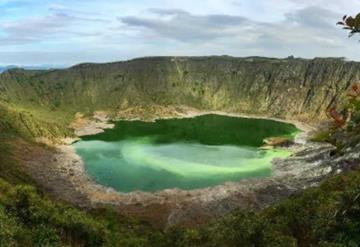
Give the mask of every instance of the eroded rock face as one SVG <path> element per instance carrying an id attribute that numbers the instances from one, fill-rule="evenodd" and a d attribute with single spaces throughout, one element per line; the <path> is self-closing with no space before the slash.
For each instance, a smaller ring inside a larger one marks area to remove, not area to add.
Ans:
<path id="1" fill-rule="evenodd" d="M 360 63 L 354 62 L 347 62 L 340 59 L 330 58 L 319 58 L 311 60 L 299 59 L 275 59 L 254 57 L 246 58 L 224 57 L 164 57 L 144 58 L 123 62 L 104 64 L 84 64 L 63 70 L 30 72 L 22 70 L 11 70 L 0 75 L 0 102 L 11 102 L 71 112 L 93 112 L 97 110 L 104 110 L 116 113 L 135 107 L 146 109 L 155 105 L 160 106 L 185 106 L 192 107 L 202 110 L 213 110 L 274 116 L 285 119 L 293 119 L 314 123 L 325 118 L 325 110 L 329 105 L 343 100 L 344 93 L 351 83 L 358 81 L 360 77 Z"/>

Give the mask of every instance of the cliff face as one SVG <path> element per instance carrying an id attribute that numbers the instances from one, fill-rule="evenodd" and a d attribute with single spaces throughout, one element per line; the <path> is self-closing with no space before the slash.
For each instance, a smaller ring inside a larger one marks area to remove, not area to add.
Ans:
<path id="1" fill-rule="evenodd" d="M 360 78 L 360 63 L 354 62 L 347 62 L 340 59 L 326 58 L 309 60 L 301 59 L 275 59 L 254 57 L 250 58 L 215 57 L 155 57 L 137 59 L 124 62 L 104 64 L 82 64 L 65 70 L 45 71 L 35 71 L 11 70 L 0 75 L 0 104 L 20 107 L 22 109 L 35 109 L 57 115 L 65 113 L 72 115 L 76 112 L 92 112 L 96 110 L 105 110 L 113 112 L 136 106 L 145 108 L 152 105 L 169 106 L 176 106 L 180 105 L 194 107 L 203 110 L 216 110 L 265 115 L 314 123 L 325 119 L 325 110 L 329 105 L 343 101 L 346 89 Z"/>
<path id="2" fill-rule="evenodd" d="M 17 178 L 19 174 L 29 174 L 47 190 L 63 199 L 76 203 L 86 195 L 86 202 L 92 192 L 97 197 L 92 200 L 100 205 L 117 200 L 119 211 L 145 215 L 156 211 L 155 218 L 163 217 L 168 224 L 174 224 L 206 217 L 220 216 L 240 206 L 249 207 L 256 205 L 264 206 L 317 183 L 323 178 L 359 162 L 359 147 L 349 150 L 339 160 L 337 156 L 330 156 L 332 149 L 326 147 L 304 149 L 295 156 L 275 165 L 274 178 L 254 183 L 235 184 L 235 187 L 226 187 L 210 188 L 205 194 L 202 190 L 196 191 L 190 198 L 188 192 L 175 191 L 148 197 L 138 193 L 124 202 L 124 198 L 115 196 L 97 190 L 98 186 L 94 187 L 83 185 L 92 181 L 86 177 L 82 178 L 76 168 L 79 161 L 64 151 L 56 151 L 15 138 L 12 132 L 24 137 L 61 137 L 71 135 L 69 124 L 74 121 L 76 112 L 91 114 L 95 111 L 106 111 L 116 113 L 134 107 L 144 109 L 143 114 L 153 107 L 168 107 L 172 110 L 178 106 L 186 106 L 204 110 L 213 110 L 264 115 L 288 119 L 298 120 L 314 124 L 326 118 L 325 111 L 330 104 L 341 104 L 344 100 L 347 89 L 360 78 L 360 63 L 348 62 L 338 59 L 316 59 L 310 60 L 296 59 L 244 58 L 218 57 L 160 57 L 137 59 L 125 62 L 102 64 L 83 64 L 65 70 L 39 71 L 11 70 L 0 74 L 0 176 L 12 181 L 16 179 L 27 181 L 27 178 Z M 14 166 L 15 162 L 21 164 L 25 172 Z M 144 208 L 139 206 L 143 202 L 149 203 Z M 179 208 L 179 200 L 184 201 Z M 9 142 L 9 147 L 2 144 Z M 159 201 L 167 203 L 159 205 Z"/>

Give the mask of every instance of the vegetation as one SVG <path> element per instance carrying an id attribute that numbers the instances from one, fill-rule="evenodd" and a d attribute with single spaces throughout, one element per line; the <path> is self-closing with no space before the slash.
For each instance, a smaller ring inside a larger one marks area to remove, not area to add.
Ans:
<path id="1" fill-rule="evenodd" d="M 355 34 L 360 32 L 360 13 L 354 17 L 346 15 L 344 15 L 342 21 L 340 21 L 336 24 L 343 26 L 343 29 L 348 30 L 349 30 L 349 37 L 351 37 Z"/>
<path id="2" fill-rule="evenodd" d="M 122 219 L 109 209 L 105 210 L 88 213 L 65 204 L 51 200 L 37 192 L 34 187 L 27 185 L 19 185 L 13 186 L 0 178 L 0 246 L 4 247 L 11 246 L 144 246 L 145 240 L 140 233 L 145 232 L 145 228 L 141 229 L 136 227 L 136 224 L 130 220 Z"/>
<path id="3" fill-rule="evenodd" d="M 66 72 L 68 76 L 58 72 L 25 72 L 20 70 L 7 72 L 2 76 L 0 84 L 0 178 L 0 246 L 160 246 L 202 246 L 206 247 L 219 246 L 229 247 L 236 246 L 325 246 L 329 247 L 352 246 L 360 246 L 360 171 L 353 171 L 330 178 L 323 182 L 320 187 L 308 189 L 304 192 L 259 212 L 239 211 L 208 225 L 190 228 L 176 227 L 163 231 L 156 230 L 144 222 L 122 217 L 111 209 L 102 209 L 91 211 L 86 211 L 53 199 L 36 189 L 31 179 L 21 171 L 21 167 L 12 154 L 13 146 L 19 138 L 31 139 L 38 136 L 55 137 L 70 135 L 68 125 L 77 111 L 93 112 L 97 107 L 116 110 L 130 102 L 135 105 L 139 102 L 153 102 L 149 95 L 158 94 L 156 103 L 168 103 L 172 97 L 178 100 L 171 103 L 184 103 L 174 96 L 181 95 L 183 89 L 176 91 L 183 79 L 171 79 L 170 73 L 163 77 L 169 79 L 171 93 L 166 94 L 158 88 L 168 88 L 161 83 L 149 94 L 142 92 L 143 87 L 152 90 L 141 84 L 131 87 L 123 87 L 123 80 L 134 81 L 142 81 L 142 73 L 135 71 L 132 75 L 126 74 L 127 69 L 121 68 L 116 76 L 113 67 L 123 65 L 103 65 L 101 71 L 96 71 L 95 65 L 82 65 Z M 360 86 L 354 83 L 348 96 L 348 104 L 340 111 L 333 107 L 328 110 L 328 116 L 334 119 L 335 127 L 331 132 L 325 132 L 318 136 L 318 141 L 331 140 L 342 146 L 358 144 L 360 117 Z M 354 18 L 346 16 L 338 24 L 349 30 L 350 35 L 360 32 L 360 14 Z M 196 88 L 183 97 L 193 100 L 193 106 L 199 106 Z M 114 96 L 117 91 L 131 93 L 135 96 L 119 102 L 121 94 Z M 230 96 L 226 94 L 227 103 L 233 105 L 239 94 L 234 94 Z M 313 73 L 317 75 L 328 74 L 320 65 Z M 270 78 L 274 67 L 269 66 L 269 71 L 264 70 L 264 78 Z M 306 111 L 315 102 L 322 102 L 321 97 L 303 106 Z M 155 74 L 146 75 L 146 81 L 152 79 L 156 81 L 159 77 Z M 180 73 L 184 78 L 193 75 L 193 70 Z M 294 59 L 293 63 L 299 63 L 304 69 L 307 62 Z M 281 72 L 289 71 L 288 66 L 274 68 Z M 249 71 L 255 75 L 253 63 L 244 72 Z M 107 75 L 112 75 L 104 81 L 94 80 Z M 348 63 L 346 72 L 355 71 Z M 103 99 L 113 98 L 114 102 L 104 102 Z M 238 73 L 234 74 L 223 78 L 235 78 Z M 339 63 L 342 67 L 346 62 L 336 61 L 331 63 Z M 200 81 L 201 77 L 194 77 L 192 81 Z M 339 73 L 338 81 L 342 80 L 343 74 Z M 271 66 L 282 66 L 279 62 Z M 291 77 L 283 76 L 287 80 L 291 81 Z M 282 86 L 287 83 L 280 80 Z M 249 82 L 254 82 L 249 75 Z M 322 62 L 314 60 L 314 64 Z M 80 91 L 85 93 L 77 96 Z M 312 87 L 310 91 L 318 88 Z M 204 75 L 211 73 L 207 71 Z M 214 93 L 205 92 L 210 95 Z"/>
<path id="4" fill-rule="evenodd" d="M 360 84 L 357 83 L 352 85 L 347 95 L 348 99 L 347 103 L 344 107 L 340 114 L 337 110 L 335 106 L 330 107 L 327 112 L 329 117 L 333 119 L 335 127 L 340 128 L 347 128 L 351 130 L 360 124 Z"/>
<path id="5" fill-rule="evenodd" d="M 290 198 L 273 207 L 266 209 L 259 213 L 245 212 L 238 212 L 211 226 L 203 228 L 200 230 L 174 230 L 164 235 L 171 240 L 167 243 L 174 241 L 179 246 L 358 246 L 360 242 L 360 175 L 357 171 L 332 178 L 325 182 L 318 188 L 309 189 L 301 195 Z"/>
<path id="6" fill-rule="evenodd" d="M 12 185 L 0 178 L 0 246 L 160 246 L 209 246 L 287 246 L 357 246 L 360 242 L 360 172 L 354 171 L 330 179 L 317 188 L 308 189 L 302 194 L 288 199 L 274 206 L 259 212 L 248 212 L 242 211 L 236 212 L 215 223 L 205 226 L 194 228 L 186 228 L 176 227 L 163 232 L 153 229 L 149 225 L 125 218 L 121 218 L 110 209 L 106 209 L 89 212 L 85 212 L 63 203 L 52 200 L 38 192 L 34 187 L 27 185 Z"/>
<path id="7" fill-rule="evenodd" d="M 317 134 L 313 139 L 315 141 L 326 141 L 330 142 L 338 147 L 338 151 L 355 145 L 360 142 L 360 83 L 357 82 L 352 84 L 348 90 L 344 104 L 340 106 L 333 104 L 328 108 L 326 112 L 328 117 L 333 120 L 333 125 L 330 129 Z M 351 37 L 355 34 L 360 33 L 360 13 L 354 17 L 345 15 L 342 20 L 337 23 L 337 25 L 342 25 L 344 30 L 349 30 L 349 37 Z"/>
<path id="8" fill-rule="evenodd" d="M 54 140 L 57 138 L 67 136 L 71 136 L 72 134 L 68 127 L 70 122 L 73 120 L 73 115 L 67 114 L 63 112 L 56 112 L 46 111 L 45 109 L 32 107 L 24 107 L 20 105 L 13 105 L 4 103 L 0 101 L 0 130 L 2 134 L 14 134 L 20 137 L 25 138 L 28 140 L 32 140 L 36 137 L 46 137 Z"/>
<path id="9" fill-rule="evenodd" d="M 263 115 L 270 112 L 275 116 L 281 118 L 291 117 L 304 121 L 317 121 L 325 118 L 325 110 L 335 97 L 337 102 L 342 102 L 344 89 L 353 78 L 360 78 L 360 63 L 351 62 L 335 58 L 297 59 L 275 59 L 255 57 L 249 58 L 216 57 L 182 58 L 160 57 L 162 58 L 144 58 L 124 62 L 104 64 L 85 64 L 62 70 L 46 71 L 28 71 L 16 69 L 0 74 L 0 108 L 6 108 L 12 119 L 20 115 L 33 122 L 55 125 L 58 129 L 74 120 L 75 113 L 91 114 L 95 111 L 104 111 L 115 114 L 125 111 L 131 113 L 134 109 L 143 116 L 150 112 L 161 112 L 161 107 L 174 107 L 183 106 L 205 110 L 229 111 Z M 31 135 L 39 134 L 34 124 L 30 124 Z M 12 128 L 25 132 L 21 124 Z M 303 82 L 302 88 L 293 88 L 298 82 Z M 11 125 L 15 125 L 18 121 L 7 121 Z"/>

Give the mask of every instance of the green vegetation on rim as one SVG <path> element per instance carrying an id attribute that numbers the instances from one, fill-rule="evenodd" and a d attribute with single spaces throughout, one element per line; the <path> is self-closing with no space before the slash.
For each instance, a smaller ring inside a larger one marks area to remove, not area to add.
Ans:
<path id="1" fill-rule="evenodd" d="M 193 58 L 165 58 L 138 59 L 126 62 L 99 65 L 83 64 L 66 70 L 38 71 L 11 70 L 0 74 L 0 175 L 4 180 L 0 180 L 0 246 L 182 246 L 292 246 L 356 246 L 359 242 L 359 194 L 360 174 L 356 171 L 331 178 L 318 188 L 314 188 L 261 212 L 238 212 L 210 225 L 196 228 L 174 228 L 164 232 L 156 230 L 145 223 L 118 217 L 111 209 L 88 212 L 49 198 L 29 184 L 34 184 L 28 176 L 23 173 L 14 153 L 13 145 L 17 145 L 17 140 L 24 138 L 30 142 L 36 137 L 59 138 L 72 135 L 69 125 L 78 111 L 89 115 L 98 110 L 104 110 L 114 114 L 123 109 L 139 106 L 145 109 L 152 105 L 184 105 L 205 110 L 216 110 L 260 114 L 271 113 L 272 117 L 293 118 L 306 122 L 317 121 L 325 118 L 325 110 L 332 104 L 343 104 L 347 88 L 360 78 L 360 64 L 331 58 L 310 60 L 298 59 L 239 58 L 223 57 Z"/>
<path id="2" fill-rule="evenodd" d="M 312 60 L 298 59 L 277 59 L 253 57 L 245 58 L 221 57 L 155 57 L 108 64 L 82 64 L 65 70 L 43 71 L 27 71 L 19 69 L 10 70 L 0 74 L 0 109 L 7 112 L 8 121 L 0 119 L 0 127 L 10 127 L 21 133 L 33 136 L 46 135 L 68 135 L 66 127 L 73 120 L 76 112 L 91 114 L 95 111 L 105 111 L 115 114 L 122 110 L 136 107 L 144 109 L 143 115 L 151 106 L 185 106 L 205 110 L 213 110 L 266 115 L 283 118 L 289 118 L 312 123 L 326 118 L 326 109 L 334 103 L 343 104 L 348 86 L 360 79 L 360 63 L 331 58 L 317 58 Z M 26 130 L 19 123 L 18 119 L 29 124 Z M 53 129 L 48 133 L 42 133 L 48 130 L 47 124 Z"/>
<path id="3" fill-rule="evenodd" d="M 247 246 L 358 246 L 360 234 L 359 230 L 360 194 L 360 175 L 357 171 L 337 176 L 326 181 L 318 188 L 309 189 L 302 195 L 292 197 L 279 204 L 258 213 L 241 211 L 232 214 L 219 221 L 206 226 L 194 228 L 172 228 L 164 232 L 152 228 L 145 223 L 125 218 L 119 218 L 111 209 L 88 212 L 84 212 L 66 204 L 54 201 L 40 194 L 32 186 L 24 185 L 12 186 L 4 180 L 0 180 L 0 246 L 7 246 L 140 246 L 177 246 L 181 247 L 196 246 Z"/>

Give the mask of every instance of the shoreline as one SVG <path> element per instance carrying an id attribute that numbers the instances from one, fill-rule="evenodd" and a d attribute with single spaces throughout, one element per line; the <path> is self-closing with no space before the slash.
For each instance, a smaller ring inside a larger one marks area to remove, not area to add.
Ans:
<path id="1" fill-rule="evenodd" d="M 242 208 L 260 208 L 267 204 L 254 201 L 256 197 L 257 192 L 275 184 L 283 184 L 282 180 L 289 182 L 289 173 L 292 176 L 298 176 L 289 167 L 281 166 L 282 162 L 288 159 L 292 159 L 292 156 L 284 159 L 278 158 L 273 158 L 273 174 L 271 177 L 258 179 L 254 178 L 244 179 L 234 182 L 226 182 L 222 184 L 205 188 L 186 190 L 176 188 L 166 189 L 154 192 L 135 191 L 127 193 L 116 191 L 115 189 L 98 184 L 95 180 L 87 174 L 84 162 L 71 144 L 79 138 L 68 138 L 61 141 L 65 144 L 59 145 L 54 145 L 56 150 L 55 154 L 50 154 L 50 160 L 44 159 L 43 164 L 39 169 L 51 171 L 38 174 L 34 174 L 35 178 L 57 197 L 78 205 L 86 207 L 96 207 L 110 205 L 134 214 L 144 213 L 145 208 L 153 208 L 147 214 L 154 214 L 154 207 L 162 207 L 164 212 L 158 212 L 159 217 L 163 217 L 163 221 L 168 225 L 176 224 L 187 219 L 188 216 L 178 216 L 193 210 L 192 207 L 198 207 L 200 211 L 211 206 L 221 201 L 228 201 L 229 205 L 229 209 Z M 214 111 L 188 111 L 185 113 L 178 113 L 174 116 L 152 118 L 152 122 L 158 119 L 181 118 L 188 118 L 210 114 L 215 114 L 227 116 L 274 120 L 279 121 L 279 119 L 260 116 Z M 282 122 L 294 124 L 298 129 L 303 130 L 298 135 L 303 134 L 305 139 L 314 128 L 295 121 L 280 120 Z M 307 142 L 297 142 L 296 148 L 293 148 L 292 153 L 294 154 L 307 148 Z M 332 148 L 328 146 L 326 147 L 320 145 L 314 145 L 312 149 L 321 148 L 320 155 Z M 55 181 L 62 181 L 54 184 L 52 179 L 45 179 L 40 175 L 45 173 L 57 178 Z M 97 119 L 97 124 L 92 126 L 110 126 L 106 124 L 109 118 L 102 118 L 105 123 Z M 224 214 L 220 208 L 218 213 L 211 212 L 207 217 L 214 214 L 219 216 Z M 80 197 L 84 197 L 80 202 L 76 199 Z M 305 187 L 305 185 L 301 185 L 297 190 Z M 291 183 L 298 183 L 296 178 Z M 297 167 L 293 167 L 296 171 L 301 168 Z M 239 203 L 233 204 L 234 199 Z M 96 131 L 100 131 L 98 127 L 95 127 Z M 202 214 L 198 210 L 196 214 Z M 91 127 L 86 130 L 92 131 Z"/>
<path id="2" fill-rule="evenodd" d="M 212 114 L 223 116 L 233 117 L 246 118 L 257 119 L 270 120 L 285 123 L 292 124 L 296 126 L 299 130 L 306 132 L 314 131 L 317 129 L 316 128 L 310 125 L 299 122 L 301 121 L 293 120 L 289 120 L 272 117 L 265 116 L 253 114 L 233 113 L 226 112 L 222 111 L 189 111 L 188 113 L 182 114 L 178 117 L 159 118 L 155 118 L 154 120 L 161 119 L 182 118 L 191 118 L 199 116 L 207 115 Z"/>
<path id="3" fill-rule="evenodd" d="M 212 114 L 223 116 L 243 118 L 259 119 L 268 120 L 285 123 L 294 125 L 294 126 L 301 131 L 297 134 L 294 139 L 295 143 L 301 144 L 305 144 L 308 140 L 311 133 L 317 130 L 317 128 L 311 125 L 303 123 L 299 121 L 295 120 L 288 120 L 272 117 L 257 115 L 237 113 L 230 113 L 222 111 L 188 111 L 187 113 L 183 114 L 178 117 L 173 117 L 174 118 L 191 118 L 199 116 L 207 115 Z M 170 118 L 156 118 L 153 120 L 162 119 L 171 119 L 172 117 L 168 117 Z"/>
<path id="4" fill-rule="evenodd" d="M 55 148 L 59 149 L 71 158 L 76 160 L 76 163 L 80 164 L 81 174 L 77 174 L 84 177 L 89 181 L 98 189 L 115 192 L 120 195 L 128 195 L 132 193 L 156 194 L 165 191 L 172 191 L 170 190 L 187 192 L 195 190 L 201 190 L 222 185 L 223 184 L 204 188 L 188 190 L 173 188 L 165 189 L 153 192 L 136 191 L 128 192 L 127 193 L 118 191 L 113 188 L 102 185 L 97 183 L 94 178 L 91 177 L 87 174 L 84 162 L 81 157 L 77 154 L 75 148 L 71 145 L 83 136 L 94 135 L 104 132 L 107 129 L 111 129 L 115 127 L 115 124 L 109 124 L 110 119 L 106 116 L 101 118 L 101 122 L 94 123 L 93 121 L 88 121 L 89 124 L 81 130 L 75 130 L 75 133 L 83 133 L 75 138 L 70 138 L 62 139 L 62 142 L 66 145 L 55 145 Z M 153 118 L 149 121 L 154 121 L 164 119 L 173 119 L 192 118 L 212 114 L 223 116 L 259 119 L 270 120 L 285 123 L 292 124 L 298 128 L 301 132 L 296 135 L 294 143 L 302 145 L 306 143 L 296 141 L 296 137 L 300 136 L 306 140 L 311 132 L 316 130 L 316 128 L 295 120 L 287 120 L 271 117 L 247 114 L 235 113 L 231 113 L 220 111 L 202 111 L 192 110 L 185 113 L 176 112 L 174 116 L 156 117 Z M 286 148 L 293 153 L 298 151 L 290 148 Z M 136 120 L 145 121 L 147 120 L 133 119 L 132 119 L 126 121 L 134 121 Z M 120 120 L 114 119 L 115 122 Z M 100 120 L 96 116 L 95 119 Z M 237 182 L 229 182 L 233 184 Z"/>
<path id="5" fill-rule="evenodd" d="M 299 130 L 308 134 L 312 132 L 317 130 L 318 128 L 312 125 L 303 123 L 303 122 L 297 120 L 276 118 L 262 115 L 253 114 L 235 113 L 223 111 L 204 111 L 191 108 L 190 110 L 185 108 L 185 112 L 174 110 L 164 116 L 154 116 L 149 119 L 145 119 L 137 117 L 124 117 L 118 116 L 112 119 L 110 119 L 106 112 L 98 111 L 94 113 L 93 119 L 80 119 L 81 124 L 75 123 L 70 126 L 74 129 L 74 133 L 77 137 L 76 140 L 82 136 L 95 135 L 103 132 L 107 129 L 111 129 L 115 127 L 115 123 L 109 123 L 109 121 L 117 122 L 122 120 L 131 121 L 136 121 L 153 122 L 157 120 L 166 119 L 173 119 L 192 118 L 200 116 L 215 114 L 216 115 L 232 117 L 245 118 L 259 119 L 268 120 L 290 124 L 294 125 Z M 75 122 L 80 120 L 76 119 Z"/>

